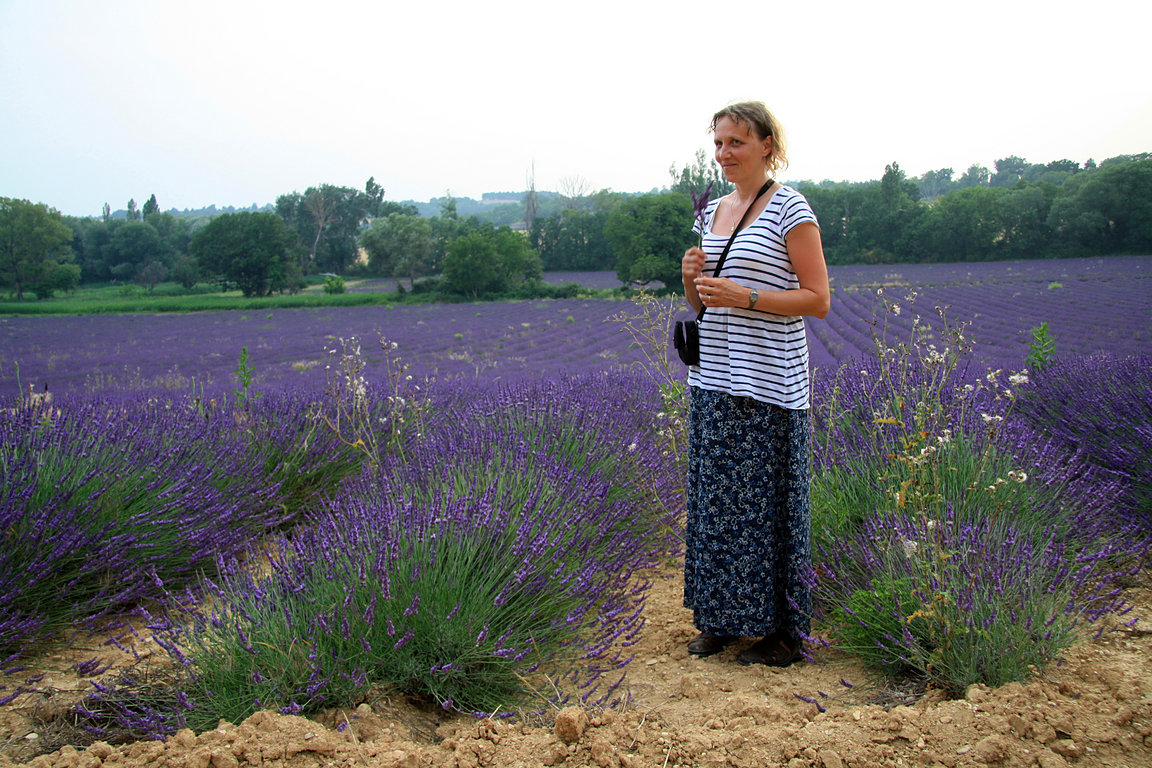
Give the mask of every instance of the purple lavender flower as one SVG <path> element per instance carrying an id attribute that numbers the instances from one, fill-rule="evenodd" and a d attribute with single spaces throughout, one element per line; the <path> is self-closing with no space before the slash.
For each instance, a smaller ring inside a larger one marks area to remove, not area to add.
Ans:
<path id="1" fill-rule="evenodd" d="M 702 193 L 691 192 L 694 217 L 698 225 L 700 238 L 702 243 L 703 234 L 705 226 L 705 213 L 710 200 L 713 183 L 710 182 Z"/>

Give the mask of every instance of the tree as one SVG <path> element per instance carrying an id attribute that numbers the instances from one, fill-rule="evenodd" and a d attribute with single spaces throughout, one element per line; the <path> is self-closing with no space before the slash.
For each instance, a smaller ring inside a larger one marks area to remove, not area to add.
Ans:
<path id="1" fill-rule="evenodd" d="M 146 222 L 152 215 L 159 213 L 160 209 L 154 192 L 145 203 L 142 210 L 143 218 Z"/>
<path id="2" fill-rule="evenodd" d="M 452 292 L 474 298 L 507 292 L 526 282 L 538 280 L 542 272 L 539 258 L 522 233 L 506 228 L 479 227 L 449 242 L 443 265 L 444 278 L 448 288 Z"/>
<path id="3" fill-rule="evenodd" d="M 433 237 L 432 225 L 427 219 L 414 215 L 394 213 L 385 217 L 374 219 L 369 228 L 361 235 L 360 246 L 367 252 L 370 270 L 377 274 L 408 278 L 413 285 L 416 277 L 430 274 Z"/>
<path id="4" fill-rule="evenodd" d="M 588 182 L 582 176 L 565 176 L 560 179 L 559 186 L 559 193 L 561 197 L 561 204 L 564 209 L 576 209 L 581 207 L 584 200 L 590 189 Z"/>
<path id="5" fill-rule="evenodd" d="M 857 190 L 853 216 L 847 224 L 846 238 L 854 250 L 865 255 L 865 262 L 882 263 L 889 261 L 907 261 L 917 257 L 920 246 L 918 230 L 924 208 L 919 205 L 919 190 L 916 182 L 908 180 L 898 164 L 894 162 L 885 167 L 885 172 L 879 184 L 868 185 Z"/>
<path id="6" fill-rule="evenodd" d="M 17 300 L 23 301 L 25 288 L 32 288 L 40 297 L 49 296 L 56 285 L 79 279 L 79 268 L 69 263 L 72 259 L 71 244 L 74 233 L 64 222 L 59 212 L 42 204 L 34 204 L 26 200 L 0 197 L 0 284 L 13 288 Z"/>
<path id="7" fill-rule="evenodd" d="M 1021 157 L 1012 155 L 995 161 L 994 166 L 996 171 L 990 179 L 991 186 L 1003 188 L 1011 187 L 1024 178 L 1028 165 L 1027 161 Z"/>
<path id="8" fill-rule="evenodd" d="M 72 292 L 77 288 L 80 282 L 81 270 L 79 266 L 73 263 L 52 262 L 47 264 L 41 279 L 34 288 L 38 298 L 51 298 L 55 291 Z"/>
<path id="9" fill-rule="evenodd" d="M 990 179 L 990 172 L 988 168 L 982 165 L 976 164 L 972 164 L 956 182 L 956 187 L 962 189 L 977 186 L 988 186 Z"/>
<path id="10" fill-rule="evenodd" d="M 162 261 L 166 259 L 167 250 L 157 231 L 150 223 L 138 221 L 123 222 L 116 227 L 111 239 L 111 246 L 104 256 L 111 273 L 119 279 L 132 279 L 142 267 L 152 261 Z"/>
<path id="11" fill-rule="evenodd" d="M 999 202 L 999 215 L 1002 231 L 1002 240 L 997 244 L 999 257 L 1017 259 L 1042 258 L 1048 256 L 1051 242 L 1051 229 L 1048 224 L 1048 218 L 1053 201 L 1059 190 L 1051 184 L 1031 184 L 1024 182 L 1007 191 Z"/>
<path id="12" fill-rule="evenodd" d="M 932 207 L 921 230 L 925 247 L 937 262 L 981 261 L 991 258 L 1003 234 L 1000 203 L 1007 190 L 987 187 L 970 187 L 945 194 Z"/>
<path id="13" fill-rule="evenodd" d="M 954 173 L 952 168 L 944 168 L 933 171 L 928 171 L 919 178 L 918 185 L 920 199 L 929 202 L 934 201 L 953 187 L 953 177 Z"/>
<path id="14" fill-rule="evenodd" d="M 369 177 L 365 185 L 365 189 L 364 193 L 366 200 L 365 208 L 367 216 L 372 217 L 380 216 L 385 192 L 384 188 L 375 181 L 374 177 Z"/>
<path id="15" fill-rule="evenodd" d="M 183 256 L 176 259 L 170 271 L 170 277 L 179 284 L 186 290 L 190 290 L 196 285 L 200 278 L 199 274 L 199 270 L 196 259 L 189 256 Z"/>
<path id="16" fill-rule="evenodd" d="M 607 212 L 600 210 L 589 211 L 574 209 L 567 209 L 555 213 L 545 219 L 538 219 L 531 233 L 531 242 L 539 253 L 542 263 L 548 271 L 589 271 L 608 270 L 615 268 L 616 258 L 611 243 L 605 235 L 604 229 L 608 216 Z"/>
<path id="17" fill-rule="evenodd" d="M 539 200 L 535 185 L 534 166 L 533 162 L 529 175 L 528 182 L 528 189 L 525 195 L 524 202 L 524 225 L 526 230 L 531 230 L 539 214 Z"/>
<path id="18" fill-rule="evenodd" d="M 734 187 L 724 176 L 717 164 L 708 159 L 707 153 L 702 148 L 696 152 L 694 163 L 687 165 L 678 170 L 674 163 L 669 170 L 672 181 L 671 191 L 687 194 L 700 194 L 707 188 L 708 184 L 712 183 L 712 196 L 716 197 L 725 195 L 732 191 Z"/>
<path id="19" fill-rule="evenodd" d="M 156 285 L 166 279 L 168 272 L 164 265 L 157 261 L 152 261 L 139 269 L 136 276 L 136 280 L 145 287 L 146 291 L 151 295 Z"/>
<path id="20" fill-rule="evenodd" d="M 224 277 L 225 284 L 234 284 L 247 296 L 263 296 L 275 291 L 283 291 L 294 287 L 300 278 L 296 263 L 296 240 L 293 232 L 277 215 L 270 213 L 245 213 L 219 215 L 191 238 L 190 249 L 202 271 Z"/>
<path id="21" fill-rule="evenodd" d="M 324 185 L 319 188 L 311 188 L 306 191 L 302 199 L 302 207 L 312 219 L 312 223 L 314 235 L 309 254 L 310 263 L 315 266 L 317 262 L 317 256 L 321 240 L 324 236 L 325 230 L 330 224 L 336 212 L 337 202 L 337 196 L 334 188 L 329 185 Z"/>
<path id="22" fill-rule="evenodd" d="M 1079 246 L 1078 252 L 1092 254 L 1145 253 L 1152 251 L 1152 159 L 1118 163 L 1105 162 L 1095 171 L 1078 174 L 1070 179 L 1065 186 L 1065 194 L 1053 202 L 1048 218 L 1048 223 L 1063 243 Z"/>
<path id="23" fill-rule="evenodd" d="M 538 254 L 531 246 L 525 234 L 506 227 L 498 227 L 490 236 L 494 243 L 499 260 L 499 267 L 505 290 L 514 289 L 523 284 L 539 280 L 542 275 L 542 266 Z"/>
<path id="24" fill-rule="evenodd" d="M 443 272 L 448 287 L 452 292 L 476 298 L 486 293 L 497 292 L 502 288 L 498 267 L 498 260 L 494 243 L 480 232 L 476 231 L 459 237 L 449 243 L 443 266 Z"/>
<path id="25" fill-rule="evenodd" d="M 134 198 L 129 200 L 127 204 L 126 217 L 127 221 L 137 221 L 141 220 L 141 215 Z"/>
<path id="26" fill-rule="evenodd" d="M 696 242 L 692 229 L 692 206 L 689 194 L 671 193 L 641 195 L 625 201 L 608 216 L 604 229 L 617 256 L 616 271 L 621 282 L 661 282 L 670 289 L 678 289 L 681 285 L 681 262 L 684 251 Z"/>
<path id="27" fill-rule="evenodd" d="M 302 195 L 296 192 L 276 198 L 275 212 L 296 232 L 299 241 L 306 250 L 301 252 L 300 269 L 305 270 L 324 270 L 339 273 L 355 262 L 357 255 L 357 242 L 362 224 L 381 210 L 383 189 L 370 178 L 365 191 L 325 184 L 307 189 Z"/>

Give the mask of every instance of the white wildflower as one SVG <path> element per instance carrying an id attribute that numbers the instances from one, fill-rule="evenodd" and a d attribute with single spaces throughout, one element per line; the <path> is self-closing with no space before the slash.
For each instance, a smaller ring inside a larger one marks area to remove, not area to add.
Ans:
<path id="1" fill-rule="evenodd" d="M 1013 373 L 1009 378 L 1010 383 L 1015 386 L 1019 386 L 1029 382 L 1029 377 L 1026 372 Z"/>
<path id="2" fill-rule="evenodd" d="M 918 542 L 906 539 L 902 539 L 901 544 L 905 554 L 909 558 L 913 557 L 917 552 L 918 548 Z"/>

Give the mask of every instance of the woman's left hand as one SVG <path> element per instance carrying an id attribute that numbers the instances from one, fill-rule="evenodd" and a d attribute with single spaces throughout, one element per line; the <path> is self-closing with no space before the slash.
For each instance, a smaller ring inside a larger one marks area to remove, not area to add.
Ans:
<path id="1" fill-rule="evenodd" d="M 727 278 L 703 277 L 696 277 L 695 282 L 696 290 L 701 300 L 706 307 L 747 307 L 749 299 L 750 289 Z"/>

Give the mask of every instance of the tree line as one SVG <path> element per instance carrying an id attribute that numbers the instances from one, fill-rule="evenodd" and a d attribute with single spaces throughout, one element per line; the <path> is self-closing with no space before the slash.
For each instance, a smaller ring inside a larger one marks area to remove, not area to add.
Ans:
<path id="1" fill-rule="evenodd" d="M 135 283 L 148 290 L 166 279 L 190 289 L 206 283 L 256 296 L 300 290 L 306 275 L 393 277 L 412 290 L 474 298 L 496 295 L 548 293 L 539 279 L 543 271 L 615 271 L 623 283 L 679 285 L 679 257 L 691 243 L 691 196 L 711 183 L 715 195 L 732 189 L 702 151 L 691 164 L 670 168 L 670 186 L 645 194 L 588 191 L 580 180 L 567 180 L 562 194 L 525 192 L 520 203 L 496 205 L 494 219 L 459 215 L 453 197 L 441 198 L 438 216 L 420 215 L 415 206 L 385 201 L 383 188 L 371 177 L 362 190 L 325 184 L 279 196 L 270 210 L 251 210 L 208 216 L 185 216 L 162 212 L 153 194 L 139 210 L 131 200 L 124 218 L 113 217 L 107 205 L 99 218 L 64 217 L 44 204 L 0 197 L 0 284 L 21 300 L 27 292 L 42 298 L 88 283 Z M 1081 164 L 1066 160 L 1036 165 L 1014 156 L 995 161 L 994 171 L 975 164 L 958 177 L 947 167 L 910 179 L 894 161 L 879 180 L 865 183 L 798 182 L 819 218 L 828 263 L 946 262 L 1145 253 L 1152 251 L 1152 156 L 1144 154 Z"/>

